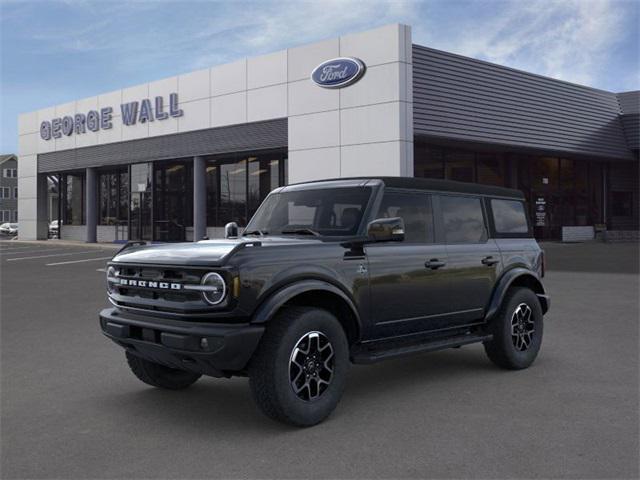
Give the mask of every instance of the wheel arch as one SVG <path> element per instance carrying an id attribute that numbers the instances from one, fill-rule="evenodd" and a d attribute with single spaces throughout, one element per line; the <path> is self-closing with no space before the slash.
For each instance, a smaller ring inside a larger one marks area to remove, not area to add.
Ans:
<path id="1" fill-rule="evenodd" d="M 499 310 L 501 306 L 507 291 L 513 287 L 523 287 L 528 288 L 536 294 L 540 302 L 542 308 L 543 314 L 547 312 L 549 308 L 549 298 L 539 277 L 530 270 L 522 268 L 515 268 L 505 272 L 498 281 L 491 298 L 485 317 L 486 322 L 491 320 Z"/>
<path id="2" fill-rule="evenodd" d="M 283 287 L 272 293 L 267 299 L 262 302 L 253 315 L 252 323 L 261 324 L 265 323 L 272 319 L 281 308 L 288 306 L 307 306 L 320 308 L 330 311 L 338 320 L 345 330 L 349 344 L 355 343 L 361 338 L 362 327 L 358 311 L 354 303 L 345 292 L 331 283 L 321 280 L 311 279 L 297 282 Z"/>

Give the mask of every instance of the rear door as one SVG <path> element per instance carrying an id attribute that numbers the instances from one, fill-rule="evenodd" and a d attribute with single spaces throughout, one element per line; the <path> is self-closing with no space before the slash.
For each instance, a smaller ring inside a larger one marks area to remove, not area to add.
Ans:
<path id="1" fill-rule="evenodd" d="M 495 240 L 488 237 L 487 217 L 481 196 L 447 195 L 438 195 L 439 210 L 441 223 L 445 241 L 451 280 L 450 287 L 450 294 L 453 324 L 462 325 L 482 320 L 501 267 L 501 255 Z"/>
<path id="2" fill-rule="evenodd" d="M 389 337 L 409 334 L 437 328 L 438 322 L 445 321 L 449 309 L 446 246 L 442 243 L 436 243 L 431 195 L 421 192 L 386 189 L 382 201 L 375 218 L 402 217 L 405 224 L 405 240 L 401 242 L 390 241 L 368 244 L 365 249 L 369 267 L 370 289 L 374 337 Z"/>

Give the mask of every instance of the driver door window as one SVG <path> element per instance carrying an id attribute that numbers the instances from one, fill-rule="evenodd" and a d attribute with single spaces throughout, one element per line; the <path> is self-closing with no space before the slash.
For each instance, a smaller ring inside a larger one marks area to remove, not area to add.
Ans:
<path id="1" fill-rule="evenodd" d="M 434 243 L 433 214 L 430 195 L 424 194 L 415 194 L 390 192 L 386 192 L 379 208 L 377 218 L 386 218 L 401 217 L 405 225 L 405 243 Z"/>

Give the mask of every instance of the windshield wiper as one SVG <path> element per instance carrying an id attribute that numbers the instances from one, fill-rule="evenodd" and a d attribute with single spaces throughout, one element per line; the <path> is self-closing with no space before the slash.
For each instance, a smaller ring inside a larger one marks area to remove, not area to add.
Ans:
<path id="1" fill-rule="evenodd" d="M 288 229 L 282 230 L 281 234 L 296 234 L 307 235 L 320 236 L 320 233 L 319 233 L 314 230 L 310 228 L 296 228 L 294 229 Z"/>
<path id="2" fill-rule="evenodd" d="M 252 230 L 243 232 L 243 236 L 254 235 L 264 236 L 268 234 L 268 231 L 261 229 L 254 229 L 256 230 Z"/>

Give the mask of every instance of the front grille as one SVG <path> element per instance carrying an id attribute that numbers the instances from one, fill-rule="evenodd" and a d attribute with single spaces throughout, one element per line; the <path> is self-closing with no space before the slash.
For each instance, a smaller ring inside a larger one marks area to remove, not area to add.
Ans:
<path id="1" fill-rule="evenodd" d="M 179 314 L 193 314 L 211 311 L 210 307 L 204 300 L 200 291 L 189 289 L 199 286 L 202 278 L 208 271 L 181 267 L 156 267 L 129 265 L 122 266 L 115 264 L 109 268 L 110 300 L 120 307 L 142 309 L 157 312 L 163 312 Z"/>

